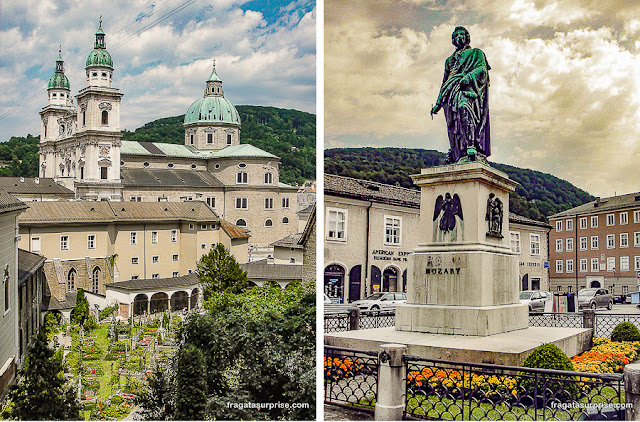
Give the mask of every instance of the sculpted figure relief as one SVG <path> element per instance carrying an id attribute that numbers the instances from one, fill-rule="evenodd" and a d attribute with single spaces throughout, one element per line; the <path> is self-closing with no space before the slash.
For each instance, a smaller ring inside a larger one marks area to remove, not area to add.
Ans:
<path id="1" fill-rule="evenodd" d="M 470 47 L 470 34 L 463 26 L 457 26 L 452 35 L 452 43 L 456 47 L 456 51 L 446 59 L 444 77 L 438 98 L 431 111 L 432 116 L 443 107 L 446 120 L 450 147 L 446 163 L 455 163 L 467 158 L 473 162 L 478 156 L 482 159 L 490 155 L 490 132 L 488 102 L 488 94 L 489 78 L 488 71 L 490 67 L 483 52 L 479 49 Z"/>

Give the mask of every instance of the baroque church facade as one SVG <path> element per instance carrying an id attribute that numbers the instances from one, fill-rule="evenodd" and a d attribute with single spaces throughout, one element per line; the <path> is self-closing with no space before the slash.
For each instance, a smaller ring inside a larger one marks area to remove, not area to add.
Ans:
<path id="1" fill-rule="evenodd" d="M 60 53 L 56 61 L 55 71 L 48 84 L 48 102 L 41 112 L 41 138 L 39 154 L 39 173 L 42 178 L 50 178 L 74 192 L 77 200 L 151 202 L 204 201 L 223 219 L 251 232 L 251 244 L 262 247 L 297 231 L 297 188 L 279 182 L 279 157 L 248 144 L 240 144 L 241 121 L 237 110 L 225 96 L 215 65 L 206 83 L 203 97 L 196 100 L 186 112 L 184 122 L 184 144 L 153 143 L 122 140 L 120 125 L 120 107 L 123 94 L 113 86 L 114 64 L 106 48 L 105 35 L 100 23 L 93 50 L 85 62 L 85 87 L 76 94 L 77 107 L 73 101 L 70 84 L 64 73 L 64 62 Z"/>

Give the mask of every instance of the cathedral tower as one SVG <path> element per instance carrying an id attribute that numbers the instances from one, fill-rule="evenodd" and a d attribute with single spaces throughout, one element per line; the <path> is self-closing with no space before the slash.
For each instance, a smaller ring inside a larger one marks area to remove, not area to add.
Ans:
<path id="1" fill-rule="evenodd" d="M 76 111 L 73 105 L 73 99 L 70 93 L 70 84 L 68 79 L 64 73 L 64 62 L 61 56 L 61 47 L 56 62 L 55 70 L 48 83 L 47 92 L 47 104 L 40 113 L 41 117 L 41 126 L 39 168 L 39 175 L 42 177 L 56 177 L 56 167 L 61 163 L 54 152 L 56 141 L 72 137 L 76 129 Z"/>
<path id="2" fill-rule="evenodd" d="M 236 109 L 231 102 L 224 97 L 224 92 L 222 88 L 222 81 L 217 74 L 214 60 L 212 73 L 206 83 L 204 97 L 197 100 L 190 106 L 185 115 L 184 125 L 185 129 L 185 145 L 194 147 L 200 150 L 218 151 L 228 146 L 240 145 L 240 118 Z"/>
<path id="3" fill-rule="evenodd" d="M 113 62 L 110 55 L 106 49 L 105 34 L 101 27 L 102 19 L 100 17 L 100 24 L 95 36 L 94 48 L 86 60 L 86 85 L 77 95 L 77 138 L 76 165 L 74 174 L 76 195 L 78 198 L 100 200 L 106 199 L 118 201 L 122 199 L 122 187 L 120 181 L 120 148 L 121 144 L 120 117 L 120 106 L 122 95 L 118 89 L 112 87 L 113 69 Z"/>

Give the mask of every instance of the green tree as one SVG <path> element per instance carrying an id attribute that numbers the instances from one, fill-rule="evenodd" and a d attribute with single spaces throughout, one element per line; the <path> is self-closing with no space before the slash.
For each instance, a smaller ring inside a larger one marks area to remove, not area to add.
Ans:
<path id="1" fill-rule="evenodd" d="M 80 406 L 76 399 L 76 392 L 74 388 L 65 384 L 62 362 L 54 356 L 54 351 L 48 348 L 44 330 L 40 330 L 33 345 L 29 350 L 24 367 L 18 374 L 19 382 L 9 388 L 7 396 L 7 404 L 2 412 L 2 417 L 6 419 L 27 420 L 77 420 L 80 416 Z"/>
<path id="2" fill-rule="evenodd" d="M 83 289 L 77 289 L 76 304 L 73 311 L 74 313 L 72 322 L 83 326 L 89 317 L 89 305 L 84 293 Z"/>
<path id="3" fill-rule="evenodd" d="M 140 408 L 138 412 L 142 417 L 142 420 L 171 420 L 174 413 L 174 397 L 175 391 L 171 379 L 171 373 L 158 369 L 148 377 L 148 384 L 136 398 L 136 403 Z"/>
<path id="4" fill-rule="evenodd" d="M 197 265 L 197 269 L 203 288 L 205 300 L 217 292 L 223 292 L 238 293 L 243 291 L 248 288 L 249 284 L 246 274 L 239 265 L 235 258 L 231 255 L 224 245 L 219 243 L 207 254 L 202 256 Z"/>
<path id="5" fill-rule="evenodd" d="M 217 419 L 292 420 L 306 420 L 315 418 L 315 292 L 312 286 L 298 286 L 284 291 L 278 287 L 264 286 L 251 289 L 240 294 L 222 293 L 212 296 L 205 304 L 206 313 L 189 315 L 180 333 L 185 347 L 192 345 L 200 350 L 204 356 L 208 404 L 206 418 Z M 255 402 L 309 403 L 309 407 L 298 409 L 239 409 L 225 407 L 226 402 L 238 403 Z M 176 382 L 176 390 L 183 388 L 183 382 Z"/>
<path id="6" fill-rule="evenodd" d="M 207 393 L 206 370 L 204 356 L 201 350 L 192 345 L 188 345 L 180 349 L 177 359 L 176 382 L 179 387 L 176 391 L 175 402 L 175 413 L 174 418 L 177 420 L 204 420 L 207 402 Z"/>

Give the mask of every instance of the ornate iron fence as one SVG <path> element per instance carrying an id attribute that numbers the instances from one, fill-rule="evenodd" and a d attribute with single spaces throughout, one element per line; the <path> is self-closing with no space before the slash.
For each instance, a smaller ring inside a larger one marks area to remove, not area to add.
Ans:
<path id="1" fill-rule="evenodd" d="M 583 317 L 581 313 L 537 313 L 529 315 L 529 326 L 534 327 L 550 327 L 573 328 L 583 328 Z"/>
<path id="2" fill-rule="evenodd" d="M 324 346 L 324 399 L 325 403 L 355 408 L 364 411 L 373 413 L 377 394 L 379 360 L 376 352 L 368 352 L 336 347 Z"/>
<path id="3" fill-rule="evenodd" d="M 423 419 L 468 420 L 574 420 L 581 419 L 624 420 L 623 374 L 598 374 L 455 362 L 425 359 L 406 355 L 406 400 L 405 417 Z"/>
<path id="4" fill-rule="evenodd" d="M 347 331 L 349 327 L 349 314 L 339 313 L 333 314 L 324 314 L 324 332 L 334 332 Z"/>
<path id="5" fill-rule="evenodd" d="M 640 329 L 640 314 L 601 314 L 595 313 L 595 328 L 594 337 L 609 337 L 616 326 L 623 322 L 630 322 Z"/>
<path id="6" fill-rule="evenodd" d="M 387 327 L 395 327 L 395 311 L 391 311 L 389 312 L 381 312 L 377 313 L 361 314 L 359 320 L 359 329 L 365 329 Z"/>

